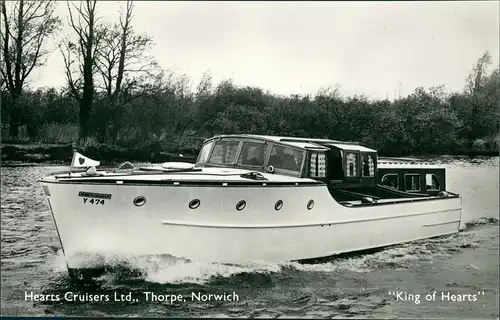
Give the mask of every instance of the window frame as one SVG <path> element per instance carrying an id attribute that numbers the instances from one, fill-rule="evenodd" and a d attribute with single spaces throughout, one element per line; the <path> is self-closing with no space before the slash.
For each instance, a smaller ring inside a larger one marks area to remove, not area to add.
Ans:
<path id="1" fill-rule="evenodd" d="M 399 174 L 397 173 L 386 173 L 388 174 L 384 174 L 381 179 L 380 182 L 382 185 L 388 187 L 392 189 L 399 190 Z M 383 181 L 386 176 L 396 176 L 396 188 L 393 187 L 388 185 L 383 184 Z"/>
<path id="2" fill-rule="evenodd" d="M 404 179 L 403 179 L 404 184 L 405 192 L 420 192 L 421 188 L 421 174 L 417 173 L 406 173 L 408 174 L 404 174 Z M 418 180 L 418 185 L 419 189 L 413 190 L 415 189 L 408 190 L 406 184 L 406 177 L 408 176 L 416 176 L 418 177 L 417 182 Z"/>
<path id="3" fill-rule="evenodd" d="M 266 168 L 267 159 L 270 153 L 269 143 L 265 141 L 251 140 L 241 140 L 241 144 L 238 151 L 236 163 L 235 163 L 237 167 L 262 168 Z M 262 145 L 264 150 L 263 161 L 262 166 L 256 165 L 243 164 L 239 162 L 243 151 L 243 148 L 245 144 L 256 145 Z"/>
<path id="4" fill-rule="evenodd" d="M 320 151 L 316 150 L 310 150 L 309 156 L 306 158 L 308 159 L 307 172 L 308 174 L 305 176 L 316 179 L 323 179 L 327 178 L 328 174 L 328 156 L 327 152 Z M 316 175 L 316 173 L 312 174 L 311 172 L 313 155 L 316 155 L 316 161 L 319 165 L 319 157 L 320 155 L 324 155 L 325 159 L 325 168 L 324 175 L 320 175 L 318 167 L 315 162 L 315 164 L 318 175 Z"/>
<path id="5" fill-rule="evenodd" d="M 440 191 L 441 189 L 441 182 L 436 174 L 432 173 L 426 173 L 425 177 L 425 181 L 426 191 Z M 432 176 L 433 178 L 434 176 L 437 181 L 437 189 L 432 189 Z M 429 190 L 427 187 L 427 176 L 430 175 L 431 177 L 431 187 Z"/>
<path id="6" fill-rule="evenodd" d="M 375 178 L 377 169 L 376 166 L 376 162 L 377 160 L 375 154 L 372 152 L 362 152 L 361 154 L 364 158 L 365 154 L 370 160 L 371 157 L 373 164 L 373 174 L 371 175 L 364 175 L 364 163 L 362 158 L 361 156 L 359 161 L 360 163 L 361 178 L 366 179 Z"/>
<path id="7" fill-rule="evenodd" d="M 216 140 L 212 148 L 207 162 L 205 163 L 214 166 L 232 166 L 236 165 L 237 161 L 238 158 L 239 160 L 239 155 L 241 151 L 242 145 L 243 140 L 239 139 L 231 138 L 222 138 L 217 140 Z M 235 157 L 232 162 L 222 163 L 211 162 L 210 160 L 217 144 L 218 143 L 224 143 L 226 142 L 238 142 L 238 146 L 235 155 Z"/>
<path id="8" fill-rule="evenodd" d="M 203 144 L 201 148 L 198 156 L 196 161 L 196 165 L 200 164 L 204 164 L 208 163 L 208 159 L 210 158 L 212 151 L 213 148 L 215 144 L 215 142 L 216 141 L 212 140 L 208 142 L 204 144 Z M 200 162 L 203 150 L 203 149 L 208 146 L 210 145 L 207 156 L 204 162 Z"/>
<path id="9" fill-rule="evenodd" d="M 290 170 L 274 167 L 274 173 L 279 174 L 301 177 L 303 173 L 304 169 L 304 165 L 306 160 L 306 150 L 305 150 L 291 146 L 275 143 L 270 143 L 269 146 L 269 151 L 266 158 L 265 159 L 265 163 L 264 167 L 267 172 L 269 168 L 269 162 L 273 148 L 277 146 L 277 147 L 281 147 L 285 149 L 290 149 L 294 151 L 300 152 L 302 157 L 301 162 L 299 166 L 299 170 L 297 171 Z"/>
<path id="10" fill-rule="evenodd" d="M 358 179 L 362 178 L 359 171 L 360 167 L 360 153 L 359 151 L 349 150 L 344 150 L 344 158 L 345 160 L 343 165 L 346 179 Z M 348 159 L 349 154 L 351 154 L 355 155 L 356 159 L 355 163 L 356 167 L 355 168 L 354 175 L 350 176 L 349 174 L 348 167 L 349 162 Z"/>

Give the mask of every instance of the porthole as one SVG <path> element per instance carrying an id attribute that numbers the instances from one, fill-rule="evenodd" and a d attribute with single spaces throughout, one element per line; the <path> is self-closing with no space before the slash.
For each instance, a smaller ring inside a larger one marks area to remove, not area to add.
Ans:
<path id="1" fill-rule="evenodd" d="M 139 196 L 137 197 L 133 200 L 133 204 L 138 207 L 143 206 L 146 202 L 146 198 L 143 196 Z"/>
<path id="2" fill-rule="evenodd" d="M 238 202 L 236 206 L 236 209 L 239 211 L 243 210 L 246 206 L 246 201 L 244 200 L 242 200 Z"/>
<path id="3" fill-rule="evenodd" d="M 283 206 L 283 202 L 282 200 L 278 200 L 275 205 L 274 207 L 276 211 L 277 209 L 277 211 L 280 210 Z"/>
<path id="4" fill-rule="evenodd" d="M 310 200 L 307 204 L 307 209 L 310 210 L 314 207 L 314 200 Z"/>
<path id="5" fill-rule="evenodd" d="M 190 201 L 189 206 L 190 209 L 195 209 L 199 207 L 201 203 L 202 202 L 198 199 L 194 199 Z"/>

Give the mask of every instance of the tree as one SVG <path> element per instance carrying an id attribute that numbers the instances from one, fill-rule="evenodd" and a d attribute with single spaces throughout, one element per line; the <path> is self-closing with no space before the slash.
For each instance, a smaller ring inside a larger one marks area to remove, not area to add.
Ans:
<path id="1" fill-rule="evenodd" d="M 102 142 L 106 136 L 106 128 L 111 125 L 111 135 L 114 140 L 120 128 L 120 111 L 124 105 L 133 99 L 139 97 L 139 90 L 143 94 L 154 88 L 158 89 L 163 75 L 157 63 L 152 57 L 145 54 L 153 45 L 153 40 L 145 34 L 136 34 L 133 29 L 132 24 L 134 6 L 133 1 L 127 0 L 124 14 L 120 16 L 119 24 L 102 27 L 102 33 L 103 37 L 96 54 L 96 66 L 101 76 L 104 92 L 104 102 L 97 119 L 99 123 L 99 137 Z"/>
<path id="2" fill-rule="evenodd" d="M 50 52 L 46 47 L 47 40 L 49 36 L 54 34 L 60 25 L 60 19 L 54 16 L 55 0 L 48 0 L 28 1 L 22 0 L 9 3 L 12 7 L 9 13 L 7 10 L 6 0 L 0 0 L 1 4 L 1 11 L 3 26 L 0 32 L 2 41 L 0 69 L 3 81 L 3 85 L 10 94 L 10 127 L 9 131 L 11 139 L 17 138 L 19 125 L 21 124 L 21 113 L 18 103 L 28 78 L 34 69 L 45 64 L 47 56 Z"/>
<path id="3" fill-rule="evenodd" d="M 101 35 L 97 32 L 96 0 L 81 1 L 79 6 L 72 4 L 73 9 L 77 11 L 77 18 L 76 20 L 73 13 L 68 0 L 67 4 L 69 15 L 70 25 L 77 36 L 77 42 L 65 42 L 59 46 L 62 54 L 65 67 L 67 81 L 71 95 L 76 99 L 79 104 L 79 138 L 81 141 L 87 139 L 90 133 L 89 125 L 95 89 L 94 82 L 94 78 L 96 53 Z"/>
<path id="4" fill-rule="evenodd" d="M 469 75 L 466 81 L 466 85 L 465 94 L 469 103 L 466 105 L 466 109 L 457 111 L 467 119 L 464 124 L 464 129 L 470 148 L 476 139 L 485 137 L 490 135 L 494 135 L 498 130 L 498 116 L 499 112 L 498 103 L 499 99 L 498 80 L 498 68 L 488 74 L 488 69 L 492 63 L 490 52 L 485 52 L 477 61 Z"/>
<path id="5" fill-rule="evenodd" d="M 484 52 L 481 56 L 477 61 L 467 78 L 466 88 L 466 92 L 471 96 L 477 95 L 481 91 L 488 79 L 487 68 L 491 65 L 492 61 L 491 60 L 491 56 L 489 52 Z"/>

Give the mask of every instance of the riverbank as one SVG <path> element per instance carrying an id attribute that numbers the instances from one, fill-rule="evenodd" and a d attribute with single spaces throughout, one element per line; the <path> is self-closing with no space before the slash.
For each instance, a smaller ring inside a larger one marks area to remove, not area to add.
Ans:
<path id="1" fill-rule="evenodd" d="M 192 147 L 178 147 L 156 142 L 153 142 L 139 146 L 123 146 L 103 144 L 99 144 L 84 146 L 76 146 L 72 144 L 60 144 L 10 143 L 2 144 L 1 153 L 2 166 L 42 164 L 47 165 L 62 165 L 69 164 L 72 158 L 74 148 L 84 155 L 93 159 L 101 161 L 101 165 L 111 165 L 125 161 L 158 163 L 170 161 L 195 162 L 199 149 Z M 467 157 L 498 156 L 500 152 L 492 150 L 487 150 L 465 149 L 456 154 L 451 154 L 447 156 Z M 406 156 L 429 157 L 436 157 L 436 155 L 406 155 Z M 394 156 L 385 153 L 383 156 Z"/>
<path id="2" fill-rule="evenodd" d="M 176 148 L 163 146 L 157 143 L 146 144 L 139 146 L 124 147 L 115 145 L 100 144 L 85 146 L 76 146 L 72 144 L 27 144 L 2 144 L 1 153 L 2 166 L 30 164 L 45 164 L 63 165 L 71 162 L 74 149 L 90 158 L 100 161 L 102 165 L 111 165 L 127 161 L 161 163 L 159 162 L 175 161 L 195 162 L 197 156 L 198 150 L 194 148 Z"/>

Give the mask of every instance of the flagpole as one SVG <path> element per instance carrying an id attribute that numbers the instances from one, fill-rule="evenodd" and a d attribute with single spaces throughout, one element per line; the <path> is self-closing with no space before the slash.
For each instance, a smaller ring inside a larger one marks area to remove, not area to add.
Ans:
<path id="1" fill-rule="evenodd" d="M 73 167 L 73 165 L 74 163 L 77 150 L 75 147 L 73 150 L 73 154 L 72 159 L 70 165 L 70 173 L 69 171 L 70 175 L 71 175 Z"/>

